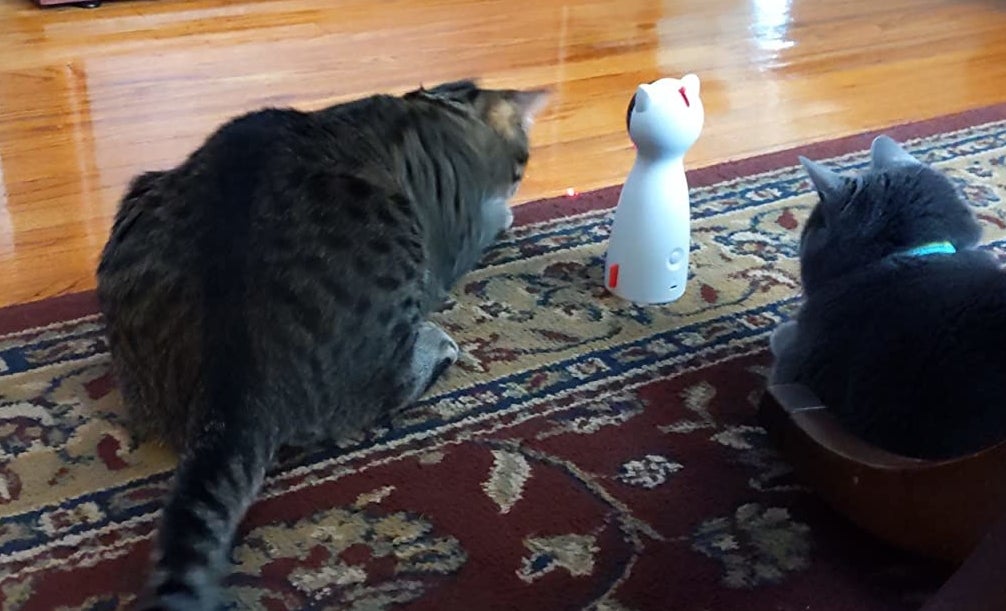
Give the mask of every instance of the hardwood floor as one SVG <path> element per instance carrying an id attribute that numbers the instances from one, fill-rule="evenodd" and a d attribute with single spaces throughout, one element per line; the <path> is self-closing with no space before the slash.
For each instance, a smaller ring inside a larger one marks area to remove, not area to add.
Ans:
<path id="1" fill-rule="evenodd" d="M 624 109 L 637 83 L 691 71 L 700 75 L 707 116 L 704 133 L 686 161 L 694 167 L 893 124 L 1006 101 L 1006 3 L 1000 0 L 620 0 L 616 1 L 478 0 L 279 0 L 233 3 L 220 0 L 112 1 L 97 9 L 39 9 L 27 0 L 0 0 L 0 306 L 94 287 L 93 269 L 123 187 L 135 172 L 175 165 L 219 123 L 232 115 L 267 104 L 288 104 L 307 109 L 378 91 L 398 92 L 425 83 L 478 75 L 489 85 L 554 87 L 554 101 L 534 128 L 532 161 L 517 203 L 561 193 L 568 187 L 585 190 L 622 182 L 633 157 L 624 129 Z"/>

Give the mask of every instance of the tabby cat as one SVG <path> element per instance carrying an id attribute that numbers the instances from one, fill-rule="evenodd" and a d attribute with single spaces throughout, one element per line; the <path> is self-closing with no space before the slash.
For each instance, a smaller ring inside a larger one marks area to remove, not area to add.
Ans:
<path id="1" fill-rule="evenodd" d="M 899 454 L 922 458 L 948 458 L 974 452 L 1006 438 L 1006 275 L 990 252 L 976 249 L 982 232 L 973 212 L 946 176 L 914 158 L 890 138 L 882 135 L 872 142 L 870 169 L 854 177 L 843 176 L 805 158 L 800 159 L 821 198 L 807 220 L 800 242 L 801 273 L 805 299 L 795 322 L 786 323 L 774 332 L 771 342 L 776 361 L 772 377 L 774 383 L 797 382 L 807 385 L 851 432 L 870 443 Z"/>
<path id="2" fill-rule="evenodd" d="M 475 81 L 458 81 L 397 96 L 377 95 L 311 112 L 269 108 L 226 122 L 177 168 L 137 175 L 124 195 L 98 268 L 98 292 L 116 376 L 138 434 L 166 440 L 181 452 L 173 489 L 165 505 L 156 546 L 156 564 L 140 606 L 146 609 L 210 609 L 219 604 L 219 588 L 237 527 L 281 447 L 346 436 L 419 398 L 458 356 L 457 344 L 427 317 L 513 219 L 508 202 L 521 180 L 529 155 L 528 126 L 547 98 L 547 91 L 483 89 Z"/>

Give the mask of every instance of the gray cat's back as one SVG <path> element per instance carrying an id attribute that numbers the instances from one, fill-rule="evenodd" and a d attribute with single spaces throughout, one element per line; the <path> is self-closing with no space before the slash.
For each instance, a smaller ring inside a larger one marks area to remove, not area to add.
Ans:
<path id="1" fill-rule="evenodd" d="M 969 206 L 946 176 L 915 159 L 890 139 L 882 136 L 872 143 L 870 168 L 855 176 L 843 176 L 807 159 L 801 159 L 820 198 L 804 226 L 800 242 L 801 270 L 805 299 L 795 321 L 780 328 L 771 341 L 776 360 L 772 378 L 774 383 L 798 382 L 807 385 L 848 429 L 870 443 L 900 454 L 931 459 L 958 456 L 981 449 L 1006 438 L 1006 276 L 991 253 L 977 248 L 982 230 Z"/>
<path id="2" fill-rule="evenodd" d="M 814 387 L 824 401 L 863 438 L 907 455 L 950 456 L 989 445 L 1006 436 L 1006 274 L 983 252 L 957 254 L 953 260 L 914 261 L 849 278 L 843 285 L 809 298 L 797 321 L 800 331 L 791 356 L 796 380 Z"/>

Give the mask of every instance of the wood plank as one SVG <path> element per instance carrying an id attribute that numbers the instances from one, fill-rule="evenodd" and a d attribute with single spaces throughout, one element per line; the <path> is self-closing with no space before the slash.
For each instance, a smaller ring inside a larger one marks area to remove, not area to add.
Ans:
<path id="1" fill-rule="evenodd" d="M 312 108 L 377 91 L 400 91 L 418 84 L 476 75 L 491 85 L 554 87 L 556 99 L 534 129 L 532 161 L 516 203 L 559 194 L 571 186 L 581 191 L 623 182 L 633 154 L 624 132 L 624 109 L 637 83 L 693 70 L 702 77 L 707 116 L 706 130 L 686 161 L 695 167 L 894 124 L 1006 101 L 1006 11 L 995 0 L 834 0 L 674 0 L 567 1 L 389 0 L 378 11 L 370 1 L 274 0 L 236 4 L 222 0 L 110 1 L 98 9 L 40 8 L 24 0 L 0 4 L 0 306 L 94 287 L 93 268 L 124 186 L 133 173 L 177 164 L 221 120 L 267 103 Z"/>

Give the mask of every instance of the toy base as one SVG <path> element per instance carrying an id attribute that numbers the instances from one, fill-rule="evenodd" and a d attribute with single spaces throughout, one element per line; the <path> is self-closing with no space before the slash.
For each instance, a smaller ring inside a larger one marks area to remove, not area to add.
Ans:
<path id="1" fill-rule="evenodd" d="M 642 295 L 635 295 L 625 294 L 616 289 L 608 288 L 608 292 L 621 299 L 639 305 L 659 305 L 671 303 L 680 299 L 684 294 L 686 290 L 677 291 L 663 295 L 656 295 L 652 294 Z"/>

